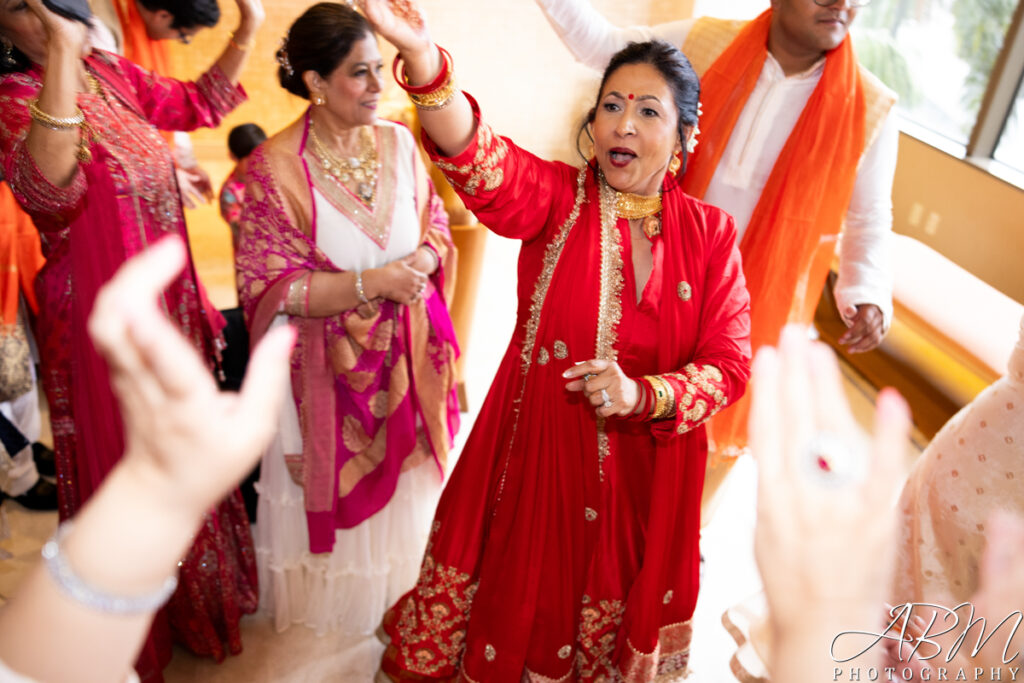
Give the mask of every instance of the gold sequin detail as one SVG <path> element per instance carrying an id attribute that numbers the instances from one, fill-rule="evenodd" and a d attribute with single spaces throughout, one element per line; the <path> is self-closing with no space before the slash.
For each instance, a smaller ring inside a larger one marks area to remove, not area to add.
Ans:
<path id="1" fill-rule="evenodd" d="M 496 655 L 496 650 L 492 644 L 486 644 L 484 650 L 484 657 L 486 661 L 491 662 L 495 661 Z"/>
<path id="2" fill-rule="evenodd" d="M 621 237 L 616 227 L 615 200 L 616 192 L 607 184 L 602 175 L 600 188 L 601 218 L 601 276 L 596 347 L 596 359 L 617 360 L 617 353 L 614 347 L 617 340 L 617 326 L 621 319 L 621 294 L 624 284 L 624 279 L 622 274 Z"/>
<path id="3" fill-rule="evenodd" d="M 603 463 L 610 453 L 610 441 L 605 429 L 606 417 L 597 417 L 596 421 L 597 427 L 598 455 L 599 475 L 600 481 L 604 481 Z"/>
<path id="4" fill-rule="evenodd" d="M 538 353 L 537 360 L 538 364 L 542 365 L 546 365 L 550 359 L 549 354 L 546 348 L 541 347 Z"/>
<path id="5" fill-rule="evenodd" d="M 665 594 L 663 598 L 663 604 L 668 604 L 672 601 L 674 594 L 673 590 L 668 590 Z"/>
<path id="6" fill-rule="evenodd" d="M 615 345 L 617 338 L 617 328 L 622 316 L 621 295 L 624 284 L 622 272 L 621 237 L 616 227 L 617 218 L 615 209 L 616 193 L 607 183 L 602 175 L 600 179 L 601 244 L 600 292 L 597 323 L 596 358 L 613 361 L 617 359 Z M 597 431 L 599 472 L 600 480 L 604 481 L 603 463 L 610 453 L 610 441 L 605 430 L 606 419 L 600 416 L 596 422 Z"/>
<path id="7" fill-rule="evenodd" d="M 690 300 L 692 297 L 692 289 L 690 285 L 684 281 L 680 281 L 677 286 L 677 293 L 680 299 L 685 302 Z"/>
<path id="8" fill-rule="evenodd" d="M 595 521 L 598 515 L 597 511 L 589 507 L 585 507 L 585 519 L 588 521 Z"/>
<path id="9" fill-rule="evenodd" d="M 434 160 L 435 164 L 456 188 L 460 188 L 472 197 L 482 186 L 485 191 L 492 191 L 500 187 L 504 179 L 503 169 L 499 167 L 508 151 L 507 143 L 499 136 L 495 135 L 489 126 L 479 122 L 476 138 L 477 150 L 471 163 L 458 166 L 443 160 Z M 468 176 L 463 184 L 459 177 L 453 177 L 453 173 L 459 176 Z"/>
<path id="10" fill-rule="evenodd" d="M 553 345 L 554 358 L 561 360 L 567 358 L 568 354 L 568 349 L 566 343 L 560 340 L 556 340 Z"/>
<path id="11" fill-rule="evenodd" d="M 677 428 L 677 433 L 682 434 L 694 428 L 721 410 L 726 405 L 726 396 L 720 387 L 714 383 L 723 383 L 724 377 L 720 369 L 711 365 L 698 366 L 692 363 L 685 366 L 682 373 L 671 373 L 667 374 L 685 385 L 685 392 L 678 402 L 676 412 L 681 419 Z M 698 392 L 706 394 L 704 398 L 695 400 Z M 705 398 L 714 402 L 712 407 Z"/>
<path id="12" fill-rule="evenodd" d="M 564 645 L 558 650 L 557 655 L 560 659 L 568 659 L 572 653 L 572 649 L 571 645 Z"/>
<path id="13" fill-rule="evenodd" d="M 572 210 L 556 236 L 546 248 L 542 270 L 531 297 L 530 317 L 526 321 L 523 348 L 521 355 L 521 364 L 523 375 L 528 371 L 544 302 L 557 264 L 569 233 L 577 221 L 582 203 L 585 197 L 585 181 L 587 166 L 583 166 L 579 171 L 577 179 L 577 192 Z"/>

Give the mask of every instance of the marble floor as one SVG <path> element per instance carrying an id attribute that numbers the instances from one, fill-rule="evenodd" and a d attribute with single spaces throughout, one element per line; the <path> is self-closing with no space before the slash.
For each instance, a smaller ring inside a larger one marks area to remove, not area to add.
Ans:
<path id="1" fill-rule="evenodd" d="M 734 680 L 729 669 L 729 659 L 736 647 L 720 622 L 724 609 L 760 590 L 752 549 L 756 468 L 750 457 L 741 460 L 728 480 L 718 513 L 704 531 L 701 547 L 705 558 L 704 580 L 695 618 L 696 624 L 689 681 L 724 683 Z M 338 679 L 329 675 L 331 656 L 344 645 L 330 636 L 319 637 L 300 624 L 278 634 L 265 614 L 258 613 L 242 620 L 244 652 L 218 665 L 177 648 L 164 677 L 168 683 L 205 682 L 209 683 L 290 681 L 315 683 Z M 519 244 L 488 234 L 485 272 L 478 296 L 467 359 L 466 380 L 470 411 L 464 416 L 456 453 L 467 435 L 512 332 L 515 307 L 515 263 Z M 0 506 L 0 604 L 7 598 L 38 556 L 39 549 L 56 525 L 56 513 L 32 513 L 9 501 Z M 198 272 L 219 308 L 234 306 L 235 298 L 229 234 L 212 205 L 189 212 L 190 237 Z M 855 377 L 848 375 L 846 386 L 855 413 L 862 424 L 870 424 L 872 396 Z M 214 179 L 225 178 L 231 169 L 225 161 L 203 162 Z"/>

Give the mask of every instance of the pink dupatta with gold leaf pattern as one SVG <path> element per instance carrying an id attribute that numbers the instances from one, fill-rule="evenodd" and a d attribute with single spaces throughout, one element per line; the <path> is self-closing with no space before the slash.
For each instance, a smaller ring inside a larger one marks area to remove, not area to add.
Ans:
<path id="1" fill-rule="evenodd" d="M 302 453 L 284 455 L 293 478 L 304 490 L 311 553 L 329 552 L 333 547 L 336 528 L 352 528 L 384 507 L 393 495 L 400 473 L 432 457 L 442 473 L 458 422 L 454 364 L 458 349 L 446 304 L 453 286 L 455 255 L 442 203 L 433 190 L 417 155 L 413 155 L 416 203 L 421 223 L 420 241 L 436 251 L 440 264 L 421 300 L 411 307 L 384 300 L 377 314 L 365 320 L 352 309 L 327 318 L 290 317 L 300 333 L 292 357 L 292 384 L 303 440 Z M 250 159 L 236 262 L 239 276 L 239 296 L 255 344 L 280 312 L 297 310 L 288 297 L 294 283 L 316 271 L 341 272 L 315 244 L 314 178 L 303 155 L 308 133 L 308 113 L 255 151 Z M 382 154 L 382 179 L 393 177 L 387 165 L 408 161 Z M 399 129 L 379 126 L 378 135 L 398 135 Z"/>

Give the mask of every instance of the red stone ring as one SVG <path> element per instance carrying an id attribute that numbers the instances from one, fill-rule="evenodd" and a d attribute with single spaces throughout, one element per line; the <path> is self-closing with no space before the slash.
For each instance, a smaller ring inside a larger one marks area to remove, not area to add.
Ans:
<path id="1" fill-rule="evenodd" d="M 808 440 L 801 457 L 801 468 L 805 475 L 815 482 L 831 488 L 835 488 L 861 482 L 866 476 L 866 451 L 862 446 L 862 440 L 856 436 L 844 438 L 833 432 L 818 431 Z"/>

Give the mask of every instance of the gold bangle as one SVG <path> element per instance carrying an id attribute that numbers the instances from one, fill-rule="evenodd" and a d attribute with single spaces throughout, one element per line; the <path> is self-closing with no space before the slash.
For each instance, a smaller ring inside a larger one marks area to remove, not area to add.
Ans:
<path id="1" fill-rule="evenodd" d="M 457 88 L 453 77 L 449 76 L 448 80 L 440 87 L 427 93 L 418 94 L 416 93 L 409 93 L 409 97 L 417 108 L 429 111 L 442 109 L 450 104 L 457 92 Z"/>
<path id="2" fill-rule="evenodd" d="M 643 376 L 650 384 L 655 394 L 655 401 L 653 406 L 649 415 L 649 419 L 654 420 L 663 419 L 673 415 L 675 411 L 674 400 L 674 392 L 671 385 L 659 376 L 655 375 Z"/>
<path id="3" fill-rule="evenodd" d="M 54 117 L 42 111 L 38 106 L 38 100 L 31 100 L 28 104 L 29 112 L 31 118 L 45 127 L 53 130 L 62 131 L 72 130 L 80 126 L 85 120 L 84 115 L 80 109 L 76 106 L 75 111 L 75 115 L 71 117 Z"/>
<path id="4" fill-rule="evenodd" d="M 252 39 L 248 42 L 244 44 L 239 44 L 234 40 L 235 32 L 231 32 L 229 39 L 229 46 L 230 46 L 241 52 L 246 52 L 250 50 L 253 45 L 254 39 Z"/>

